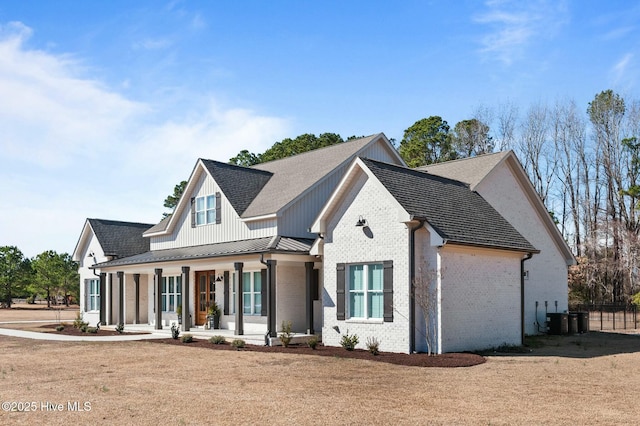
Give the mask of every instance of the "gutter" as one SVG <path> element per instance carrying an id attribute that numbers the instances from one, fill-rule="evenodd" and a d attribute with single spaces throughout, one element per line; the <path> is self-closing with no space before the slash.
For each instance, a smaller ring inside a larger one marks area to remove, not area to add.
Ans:
<path id="1" fill-rule="evenodd" d="M 524 274 L 525 270 L 524 269 L 524 264 L 527 260 L 531 259 L 534 253 L 529 251 L 525 257 L 521 259 L 520 277 L 521 283 L 520 289 L 521 297 L 520 309 L 521 313 L 521 345 L 524 345 L 525 339 L 525 295 L 524 280 L 525 282 Z"/>

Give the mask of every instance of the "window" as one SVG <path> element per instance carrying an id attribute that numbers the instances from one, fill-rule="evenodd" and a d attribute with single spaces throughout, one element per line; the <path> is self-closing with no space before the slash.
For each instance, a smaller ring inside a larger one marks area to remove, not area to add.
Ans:
<path id="1" fill-rule="evenodd" d="M 348 318 L 375 319 L 382 319 L 384 311 L 383 285 L 384 281 L 384 268 L 382 263 L 377 264 L 370 264 L 350 265 L 348 272 Z"/>
<path id="2" fill-rule="evenodd" d="M 259 270 L 258 272 L 243 272 L 243 291 L 242 296 L 243 310 L 243 314 L 250 315 L 261 315 L 262 309 L 262 274 Z M 235 313 L 236 290 L 235 271 L 233 274 L 233 286 L 231 307 L 232 313 Z"/>
<path id="3" fill-rule="evenodd" d="M 98 311 L 100 308 L 100 283 L 99 279 L 86 279 L 87 302 L 86 311 Z"/>
<path id="4" fill-rule="evenodd" d="M 207 196 L 197 197 L 195 200 L 195 211 L 196 225 L 203 225 L 207 224 L 216 223 L 216 195 L 209 195 Z"/>
<path id="5" fill-rule="evenodd" d="M 162 311 L 167 312 L 175 312 L 177 307 L 182 304 L 181 293 L 181 276 L 169 276 L 167 277 L 162 277 Z"/>

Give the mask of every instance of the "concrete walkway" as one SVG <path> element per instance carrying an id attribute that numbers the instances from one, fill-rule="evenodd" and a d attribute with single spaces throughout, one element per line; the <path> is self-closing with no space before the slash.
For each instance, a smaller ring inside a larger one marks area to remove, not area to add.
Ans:
<path id="1" fill-rule="evenodd" d="M 107 336 L 74 336 L 51 333 L 36 332 L 4 328 L 0 328 L 0 335 L 40 340 L 59 341 L 90 341 L 97 342 L 120 341 L 129 341 L 153 339 L 167 338 L 168 337 L 166 333 L 134 334 L 127 334 Z"/>

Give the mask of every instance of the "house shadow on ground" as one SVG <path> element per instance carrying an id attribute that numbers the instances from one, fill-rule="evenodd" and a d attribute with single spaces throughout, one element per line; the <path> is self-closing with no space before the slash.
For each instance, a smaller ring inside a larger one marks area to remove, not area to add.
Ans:
<path id="1" fill-rule="evenodd" d="M 525 345 L 521 347 L 508 347 L 485 351 L 480 354 L 487 356 L 540 356 L 575 358 L 582 359 L 629 353 L 640 353 L 640 334 L 592 331 L 587 333 L 572 335 L 551 335 L 529 336 L 525 338 Z"/>

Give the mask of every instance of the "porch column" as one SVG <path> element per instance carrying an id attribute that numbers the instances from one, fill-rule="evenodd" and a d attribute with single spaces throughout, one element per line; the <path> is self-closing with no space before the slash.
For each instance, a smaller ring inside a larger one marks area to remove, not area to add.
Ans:
<path id="1" fill-rule="evenodd" d="M 118 324 L 124 324 L 125 320 L 124 315 L 124 271 L 117 271 L 118 283 Z"/>
<path id="2" fill-rule="evenodd" d="M 190 322 L 189 299 L 189 283 L 190 267 L 186 266 L 182 266 L 182 286 L 181 290 L 182 296 L 182 331 L 190 331 Z"/>
<path id="3" fill-rule="evenodd" d="M 314 262 L 305 262 L 306 280 L 306 293 L 305 297 L 306 301 L 306 324 L 307 334 L 314 334 L 313 323 L 314 323 L 313 308 L 313 272 Z"/>
<path id="4" fill-rule="evenodd" d="M 114 318 L 113 311 L 113 274 L 109 272 L 108 277 L 108 305 L 107 303 L 108 309 L 108 314 L 107 321 L 109 324 L 113 324 L 113 316 Z"/>
<path id="5" fill-rule="evenodd" d="M 100 303 L 99 320 L 101 325 L 106 325 L 106 273 L 100 273 L 99 278 L 99 291 Z"/>
<path id="6" fill-rule="evenodd" d="M 267 300 L 267 318 L 269 333 L 270 337 L 277 337 L 276 318 L 276 270 L 277 260 L 267 260 Z"/>
<path id="7" fill-rule="evenodd" d="M 236 291 L 235 310 L 235 335 L 244 335 L 243 318 L 243 261 L 234 263 L 235 274 L 235 278 L 234 282 Z"/>
<path id="8" fill-rule="evenodd" d="M 140 274 L 136 273 L 137 274 L 133 274 L 134 283 L 135 291 L 135 307 L 134 324 L 139 324 L 140 322 L 139 318 L 140 308 Z"/>
<path id="9" fill-rule="evenodd" d="M 162 330 L 162 323 L 161 325 L 162 317 L 162 294 L 161 289 L 162 281 L 162 268 L 156 268 L 154 272 L 155 272 L 154 280 L 156 301 L 155 302 L 155 330 Z"/>

